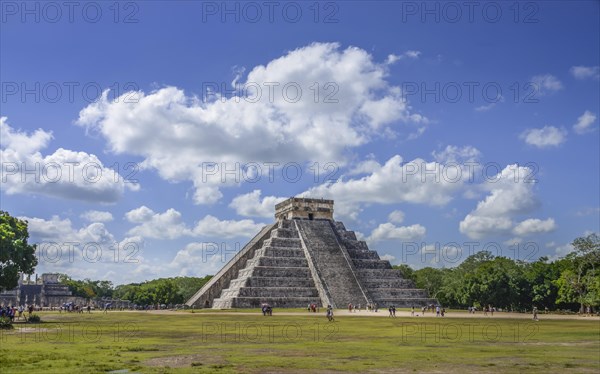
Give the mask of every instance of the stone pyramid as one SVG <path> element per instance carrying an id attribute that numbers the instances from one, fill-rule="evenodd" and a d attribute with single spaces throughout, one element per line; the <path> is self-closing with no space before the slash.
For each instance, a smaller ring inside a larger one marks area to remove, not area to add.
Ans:
<path id="1" fill-rule="evenodd" d="M 393 268 L 387 260 L 380 259 L 376 251 L 370 250 L 365 242 L 357 240 L 355 232 L 346 230 L 344 223 L 333 221 L 333 200 L 301 198 L 291 198 L 276 205 L 276 223 L 266 226 L 200 290 L 185 303 L 196 308 L 211 307 L 216 309 L 260 307 L 264 302 L 276 308 L 303 308 L 312 303 L 324 306 L 331 305 L 336 308 L 345 308 L 349 304 L 365 306 L 368 302 L 383 308 L 392 305 L 398 307 L 416 307 L 438 303 L 430 298 L 425 290 L 416 289 L 412 281 L 403 278 L 401 272 Z"/>

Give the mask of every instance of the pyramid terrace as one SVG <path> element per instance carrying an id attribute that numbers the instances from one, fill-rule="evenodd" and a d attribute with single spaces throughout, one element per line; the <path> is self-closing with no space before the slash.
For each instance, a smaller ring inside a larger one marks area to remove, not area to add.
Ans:
<path id="1" fill-rule="evenodd" d="M 438 303 L 435 299 L 430 298 L 425 290 L 416 289 L 413 280 L 404 279 L 400 270 L 393 269 L 389 261 L 380 259 L 376 251 L 369 249 L 366 242 L 358 240 L 354 232 L 346 229 L 343 223 L 333 219 L 333 200 L 302 198 L 293 197 L 275 205 L 275 223 L 266 226 L 207 283 L 186 302 L 188 306 L 220 309 L 261 307 L 265 303 L 277 308 L 303 308 L 312 303 L 323 306 L 331 305 L 335 308 L 344 308 L 349 304 L 358 305 L 375 304 L 379 306 L 416 307 Z"/>

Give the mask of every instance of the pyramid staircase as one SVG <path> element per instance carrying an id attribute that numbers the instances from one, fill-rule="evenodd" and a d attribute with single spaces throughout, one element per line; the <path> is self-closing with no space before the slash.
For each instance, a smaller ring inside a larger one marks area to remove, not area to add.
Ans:
<path id="1" fill-rule="evenodd" d="M 389 261 L 380 259 L 376 251 L 370 250 L 364 241 L 359 241 L 353 231 L 346 230 L 343 223 L 330 220 L 312 220 L 295 219 L 278 221 L 275 225 L 265 227 L 243 250 L 243 256 L 232 262 L 237 268 L 229 264 L 223 276 L 217 274 L 214 281 L 202 289 L 188 301 L 188 305 L 208 306 L 219 309 L 260 307 L 264 302 L 276 307 L 292 308 L 305 307 L 309 304 L 316 303 L 322 306 L 330 305 L 342 309 L 349 304 L 361 304 L 374 303 L 381 307 L 392 305 L 399 307 L 423 306 L 438 303 L 435 299 L 429 298 L 425 290 L 415 288 L 414 282 L 403 278 L 400 270 L 393 269 Z M 204 300 L 204 305 L 199 304 L 197 300 Z M 212 303 L 206 295 L 212 295 Z"/>
<path id="2" fill-rule="evenodd" d="M 399 269 L 393 269 L 389 261 L 380 259 L 377 252 L 368 248 L 366 242 L 357 240 L 355 232 L 346 230 L 342 222 L 332 222 L 332 225 L 341 243 L 351 258 L 359 280 L 371 298 L 371 301 L 381 307 L 392 305 L 399 307 L 418 307 L 432 304 L 437 305 L 438 303 L 436 299 L 430 298 L 426 290 L 415 288 L 414 282 L 408 279 L 404 279 L 402 273 Z"/>
<path id="3" fill-rule="evenodd" d="M 237 278 L 231 281 L 228 288 L 224 289 L 219 298 L 213 300 L 213 308 L 247 308 L 258 307 L 265 303 L 279 307 L 305 307 L 311 303 L 321 303 L 321 299 L 314 280 L 297 231 L 292 221 L 279 221 L 276 227 L 270 231 L 270 237 L 263 241 L 262 247 L 254 252 L 254 256 L 246 261 L 245 267 L 239 271 Z"/>

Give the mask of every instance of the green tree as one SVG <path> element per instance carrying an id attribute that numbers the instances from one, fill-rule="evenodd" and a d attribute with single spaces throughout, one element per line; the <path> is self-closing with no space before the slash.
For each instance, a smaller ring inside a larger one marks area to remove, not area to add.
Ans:
<path id="1" fill-rule="evenodd" d="M 556 300 L 558 297 L 558 288 L 554 281 L 560 277 L 560 266 L 558 262 L 548 262 L 548 257 L 541 257 L 535 262 L 524 264 L 525 277 L 527 282 L 529 298 L 535 305 L 546 308 L 553 309 L 556 307 Z"/>
<path id="2" fill-rule="evenodd" d="M 28 244 L 29 235 L 27 222 L 11 216 L 6 211 L 0 211 L 0 291 L 12 289 L 18 286 L 19 273 L 32 274 L 37 264 L 37 260 L 35 256 L 36 246 Z"/>
<path id="3" fill-rule="evenodd" d="M 557 301 L 566 303 L 575 302 L 580 305 L 580 312 L 583 312 L 585 305 L 597 306 L 600 305 L 598 291 L 598 273 L 600 270 L 600 237 L 594 233 L 585 237 L 580 237 L 575 239 L 572 243 L 573 251 L 565 257 L 567 268 L 562 271 L 560 277 L 555 282 L 558 288 L 558 297 Z"/>
<path id="4" fill-rule="evenodd" d="M 440 295 L 440 291 L 443 285 L 443 274 L 442 270 L 429 267 L 425 267 L 427 268 L 420 269 L 414 272 L 414 276 L 415 282 L 416 287 L 424 289 L 428 292 L 430 297 L 438 299 L 442 304 L 447 304 L 439 299 Z"/>
<path id="5" fill-rule="evenodd" d="M 202 278 L 192 277 L 179 277 L 173 278 L 178 288 L 178 293 L 181 295 L 183 302 L 187 301 L 190 297 L 194 295 L 203 285 L 213 277 L 209 275 Z"/>
<path id="6" fill-rule="evenodd" d="M 172 279 L 162 279 L 156 284 L 155 302 L 161 304 L 178 304 L 183 302 L 183 298 L 179 293 L 178 287 Z"/>
<path id="7" fill-rule="evenodd" d="M 583 280 L 586 288 L 586 293 L 583 299 L 583 303 L 590 306 L 596 307 L 600 307 L 600 274 L 598 274 L 598 270 L 590 271 L 585 275 Z"/>
<path id="8" fill-rule="evenodd" d="M 416 281 L 415 274 L 414 275 L 415 272 L 409 265 L 405 264 L 401 264 L 399 265 L 395 265 L 394 264 L 393 269 L 397 269 L 401 271 L 403 278 L 411 280 Z"/>

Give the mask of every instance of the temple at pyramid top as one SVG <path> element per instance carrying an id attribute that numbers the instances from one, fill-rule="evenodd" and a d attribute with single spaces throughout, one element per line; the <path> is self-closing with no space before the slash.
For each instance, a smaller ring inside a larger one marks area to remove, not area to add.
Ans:
<path id="1" fill-rule="evenodd" d="M 288 219 L 306 219 L 310 220 L 317 219 L 324 219 L 333 220 L 333 209 L 334 201 L 332 200 L 305 198 L 299 198 L 293 197 L 275 205 L 275 217 L 277 221 Z"/>
<path id="2" fill-rule="evenodd" d="M 358 239 L 353 231 L 347 230 L 343 223 L 333 219 L 333 200 L 293 197 L 275 205 L 275 222 L 265 226 L 216 274 L 186 302 L 188 306 L 220 309 L 233 308 L 252 308 L 267 304 L 277 308 L 296 308 L 314 304 L 344 308 L 349 304 L 358 305 L 375 304 L 381 306 L 393 305 L 399 307 L 419 306 L 437 304 L 436 299 L 431 299 L 425 290 L 416 289 L 413 281 L 404 278 L 401 271 L 392 267 L 389 261 L 381 259 L 376 251 L 369 249 L 366 242 Z"/>

